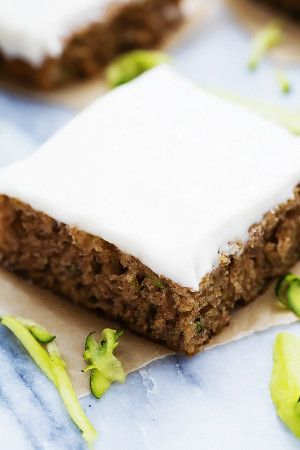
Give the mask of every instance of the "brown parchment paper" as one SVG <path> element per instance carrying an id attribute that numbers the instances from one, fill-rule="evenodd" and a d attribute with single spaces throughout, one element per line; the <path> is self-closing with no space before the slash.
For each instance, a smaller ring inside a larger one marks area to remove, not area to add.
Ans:
<path id="1" fill-rule="evenodd" d="M 0 315 L 16 315 L 36 321 L 44 326 L 56 336 L 56 341 L 66 362 L 76 391 L 79 396 L 83 396 L 89 393 L 88 376 L 80 371 L 85 365 L 82 355 L 84 348 L 85 339 L 90 332 L 94 331 L 99 332 L 105 327 L 120 328 L 120 326 L 74 305 L 59 297 L 37 287 L 7 272 L 0 270 Z M 125 335 L 121 338 L 117 353 L 123 365 L 124 370 L 128 373 L 143 366 L 149 362 L 172 353 L 171 351 L 160 345 L 156 344 L 141 337 L 126 331 Z"/>
<path id="2" fill-rule="evenodd" d="M 52 91 L 46 92 L 23 88 L 7 82 L 1 81 L 0 86 L 6 89 L 17 93 L 26 96 L 40 100 L 55 103 L 78 109 L 82 109 L 91 103 L 95 99 L 107 90 L 102 74 L 90 80 L 78 82 Z M 159 48 L 165 51 L 173 50 L 186 39 L 190 39 L 193 34 L 198 28 L 202 22 L 209 14 L 212 9 L 213 2 L 205 0 L 183 0 L 184 19 L 183 23 L 176 32 L 172 33 L 163 43 Z"/>
<path id="3" fill-rule="evenodd" d="M 18 315 L 39 322 L 56 335 L 57 343 L 67 364 L 77 394 L 81 397 L 89 393 L 88 376 L 80 371 L 84 366 L 82 355 L 86 336 L 92 331 L 100 332 L 103 328 L 109 326 L 118 329 L 118 325 L 108 321 L 76 306 L 59 297 L 37 287 L 4 271 L 0 271 L 0 315 Z M 295 315 L 279 305 L 274 296 L 274 283 L 269 286 L 266 292 L 253 302 L 246 306 L 240 308 L 233 313 L 230 325 L 225 328 L 221 333 L 212 339 L 206 349 L 224 344 L 276 325 L 290 323 L 297 320 Z M 127 374 L 153 361 L 174 353 L 165 347 L 154 343 L 130 332 L 126 331 L 120 340 L 120 344 L 117 350 L 117 355 L 121 360 Z M 300 276 L 300 262 L 292 269 Z"/>
<path id="4" fill-rule="evenodd" d="M 277 47 L 270 51 L 270 55 L 280 64 L 293 63 L 300 63 L 300 21 L 298 22 L 292 20 L 287 16 L 273 9 L 268 6 L 264 5 L 263 0 L 225 0 L 227 4 L 231 9 L 241 23 L 253 34 L 257 32 L 272 20 L 279 20 L 283 30 L 283 42 Z"/>

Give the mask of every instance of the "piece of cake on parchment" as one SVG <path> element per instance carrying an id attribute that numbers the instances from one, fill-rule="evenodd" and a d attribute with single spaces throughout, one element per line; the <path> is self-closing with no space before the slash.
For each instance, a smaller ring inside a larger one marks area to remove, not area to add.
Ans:
<path id="1" fill-rule="evenodd" d="M 130 49 L 155 47 L 171 34 L 184 20 L 190 0 L 0 0 L 0 73 L 11 81 L 16 79 L 21 83 L 41 88 L 51 88 L 96 74 L 116 55 Z"/>
<path id="2" fill-rule="evenodd" d="M 271 277 L 285 272 L 298 258 L 300 250 L 300 202 L 297 184 L 300 178 L 300 141 L 283 129 L 242 108 L 204 91 L 175 73 L 168 66 L 161 66 L 102 97 L 80 114 L 30 157 L 0 171 L 0 258 L 2 266 L 83 306 L 94 309 L 122 322 L 131 329 L 187 354 L 194 354 L 229 321 L 231 311 L 237 303 L 253 300 Z"/>

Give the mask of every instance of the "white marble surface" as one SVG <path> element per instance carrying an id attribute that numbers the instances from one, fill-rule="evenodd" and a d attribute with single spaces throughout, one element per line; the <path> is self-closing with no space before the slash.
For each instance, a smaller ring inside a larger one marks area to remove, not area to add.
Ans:
<path id="1" fill-rule="evenodd" d="M 208 351 L 193 358 L 171 357 L 155 363 L 129 376 L 125 385 L 116 385 L 99 401 L 89 397 L 82 399 L 82 404 L 99 432 L 97 449 L 148 450 L 191 450 L 253 450 L 264 449 L 268 450 L 297 449 L 300 444 L 285 428 L 276 417 L 268 392 L 268 385 L 272 361 L 272 346 L 274 338 L 279 329 L 288 329 L 300 334 L 300 327 L 297 323 L 287 327 L 276 328 L 259 333 L 231 344 Z M 41 449 L 77 450 L 84 448 L 80 434 L 70 421 L 55 390 L 30 360 L 7 330 L 0 328 L 0 450 Z M 300 105 L 300 68 L 296 66 L 287 69 L 294 88 L 292 95 L 286 96 L 280 94 L 273 74 L 274 64 L 267 59 L 257 73 L 249 74 L 245 68 L 250 37 L 225 9 L 220 9 L 209 23 L 202 27 L 176 51 L 174 65 L 184 74 L 205 86 L 294 106 Z M 74 114 L 72 111 L 40 104 L 12 96 L 2 92 L 0 96 L 0 164 L 4 164 L 31 151 Z"/>

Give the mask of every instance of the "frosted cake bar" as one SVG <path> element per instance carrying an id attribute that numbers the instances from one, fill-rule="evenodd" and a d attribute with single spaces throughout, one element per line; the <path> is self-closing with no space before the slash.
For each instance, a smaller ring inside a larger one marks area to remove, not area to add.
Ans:
<path id="1" fill-rule="evenodd" d="M 187 354 L 198 352 L 208 340 L 228 323 L 232 309 L 237 302 L 248 303 L 261 292 L 269 279 L 284 272 L 298 259 L 300 247 L 300 204 L 297 186 L 300 176 L 300 151 L 298 139 L 279 127 L 242 108 L 206 92 L 178 75 L 165 65 L 143 75 L 134 81 L 103 96 L 75 118 L 31 156 L 0 171 L 0 260 L 2 266 L 77 303 L 123 322 L 129 328 Z"/>
<path id="2" fill-rule="evenodd" d="M 88 77 L 100 71 L 104 65 L 118 54 L 130 49 L 155 47 L 175 29 L 183 20 L 184 12 L 181 0 L 0 0 L 0 66 L 1 76 L 5 76 L 10 80 L 17 80 L 24 84 L 42 88 L 51 88 L 72 81 Z"/>

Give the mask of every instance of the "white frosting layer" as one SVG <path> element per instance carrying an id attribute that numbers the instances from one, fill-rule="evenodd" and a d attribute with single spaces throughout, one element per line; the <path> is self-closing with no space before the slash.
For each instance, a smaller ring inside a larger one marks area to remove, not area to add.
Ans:
<path id="1" fill-rule="evenodd" d="M 228 241 L 247 240 L 249 226 L 261 220 L 264 213 L 291 197 L 293 188 L 300 181 L 300 149 L 299 140 L 286 131 L 249 111 L 203 91 L 164 65 L 145 74 L 134 81 L 105 95 L 80 114 L 37 151 L 34 155 L 3 170 L 0 176 L 0 192 L 18 198 L 58 220 L 104 238 L 121 249 L 137 257 L 154 271 L 197 291 L 200 280 L 218 262 L 218 250 L 229 250 Z"/>
<path id="2" fill-rule="evenodd" d="M 94 22 L 101 21 L 105 16 L 109 9 L 120 5 L 128 3 L 133 0 L 0 0 L 0 48 L 4 54 L 10 57 L 16 57 L 24 59 L 35 65 L 40 65 L 46 57 L 57 57 L 62 53 L 64 46 L 64 41 L 74 32 Z"/>

